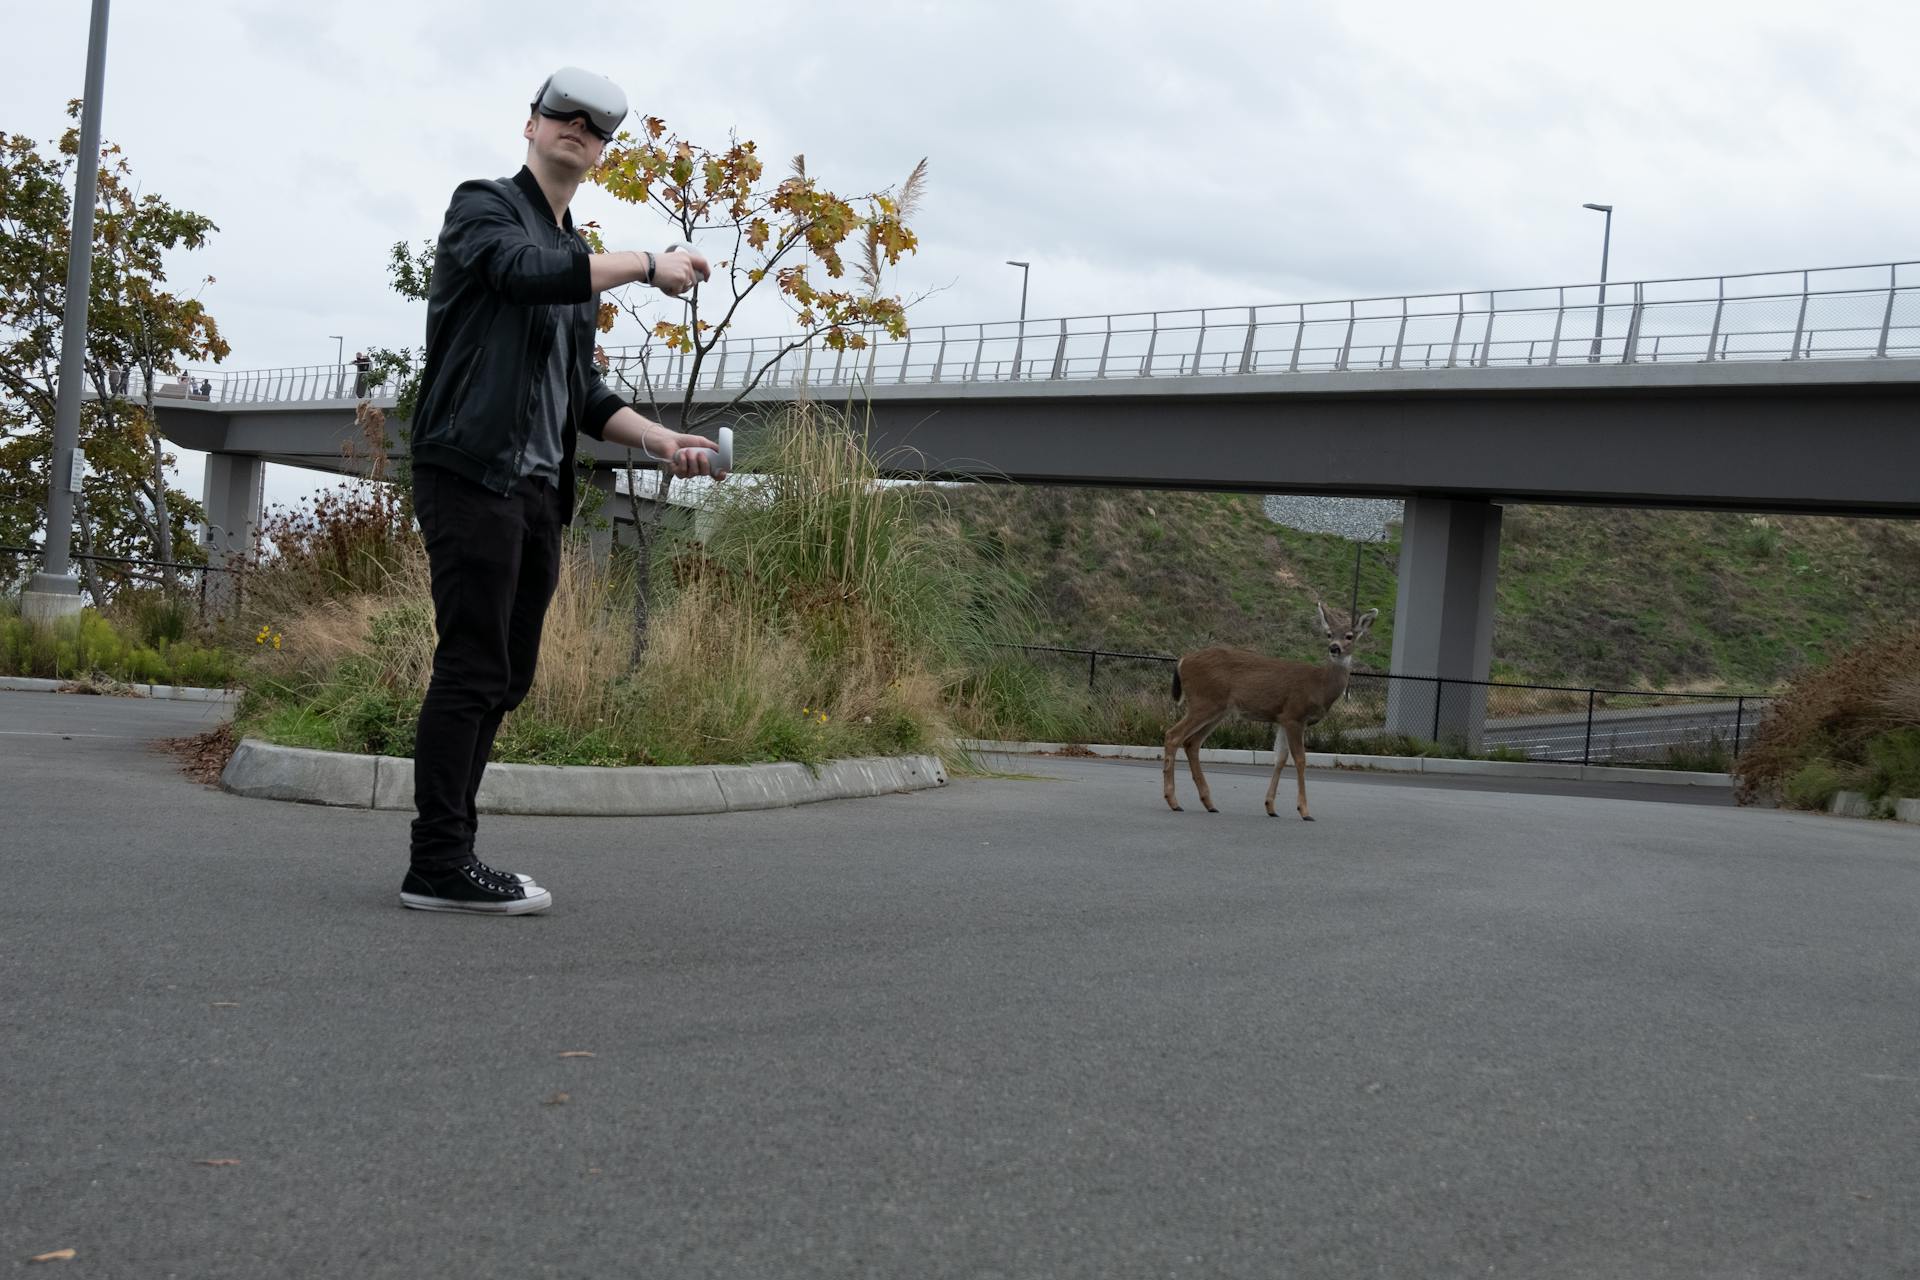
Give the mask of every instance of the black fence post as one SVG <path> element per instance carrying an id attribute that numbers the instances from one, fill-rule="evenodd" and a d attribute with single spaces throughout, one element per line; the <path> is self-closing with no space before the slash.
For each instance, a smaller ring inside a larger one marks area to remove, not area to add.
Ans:
<path id="1" fill-rule="evenodd" d="M 1596 695 L 1596 690 L 1590 688 L 1588 702 L 1582 761 L 1583 767 L 1590 763 L 1592 730 Z"/>
<path id="2" fill-rule="evenodd" d="M 1097 670 L 1098 651 L 1089 649 L 1089 691 L 1094 689 Z"/>
<path id="3" fill-rule="evenodd" d="M 1440 738 L 1441 707 L 1446 683 L 1444 679 L 1436 679 L 1434 686 L 1434 705 L 1432 723 L 1431 741 L 1438 743 Z"/>
<path id="4" fill-rule="evenodd" d="M 1736 761 L 1740 753 L 1744 714 L 1744 697 L 1739 697 L 1736 703 L 1736 721 L 1733 745 L 1733 757 Z"/>

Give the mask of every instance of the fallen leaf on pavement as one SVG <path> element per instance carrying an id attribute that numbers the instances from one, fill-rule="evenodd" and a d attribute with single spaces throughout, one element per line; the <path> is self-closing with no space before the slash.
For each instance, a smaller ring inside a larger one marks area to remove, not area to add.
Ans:
<path id="1" fill-rule="evenodd" d="M 556 1093 L 546 1101 L 545 1105 L 563 1105 L 570 1102 L 570 1094 L 563 1091 Z"/>
<path id="2" fill-rule="evenodd" d="M 221 773 L 238 743 L 230 722 L 205 733 L 191 737 L 164 740 L 155 744 L 156 748 L 173 753 L 180 762 L 182 770 L 194 781 L 210 786 L 217 786 Z"/>
<path id="3" fill-rule="evenodd" d="M 240 1165 L 241 1161 L 235 1158 L 211 1158 L 197 1160 L 193 1162 L 199 1165 L 220 1167 Z"/>
<path id="4" fill-rule="evenodd" d="M 593 1052 L 587 1051 L 563 1051 L 558 1056 L 562 1058 L 592 1058 L 596 1056 Z"/>
<path id="5" fill-rule="evenodd" d="M 211 1007 L 220 1008 L 231 1008 L 240 1007 L 238 1002 L 222 1001 L 213 1001 Z"/>
<path id="6" fill-rule="evenodd" d="M 66 1248 L 31 1257 L 28 1262 L 39 1263 L 72 1260 L 76 1257 L 76 1250 L 72 1248 Z"/>

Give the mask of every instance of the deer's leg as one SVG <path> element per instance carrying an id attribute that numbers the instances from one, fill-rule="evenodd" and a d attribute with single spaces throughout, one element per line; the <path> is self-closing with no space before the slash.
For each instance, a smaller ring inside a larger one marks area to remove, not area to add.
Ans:
<path id="1" fill-rule="evenodd" d="M 1285 728 L 1294 762 L 1298 789 L 1297 811 L 1303 820 L 1314 821 L 1308 811 L 1304 775 L 1306 760 L 1304 737 L 1304 724 L 1289 721 Z M 1279 776 L 1276 769 L 1275 780 Z"/>
<path id="2" fill-rule="evenodd" d="M 1276 725 L 1274 748 L 1275 760 L 1265 798 L 1265 810 L 1268 816 L 1278 817 L 1274 803 L 1278 786 L 1288 758 L 1289 746 L 1284 729 Z"/>
<path id="3" fill-rule="evenodd" d="M 1163 796 L 1170 809 L 1177 812 L 1182 811 L 1176 796 L 1175 768 L 1176 754 L 1192 732 L 1205 718 L 1191 711 L 1167 730 L 1163 742 Z"/>
<path id="4" fill-rule="evenodd" d="M 1210 788 L 1201 767 L 1200 750 L 1204 741 L 1228 713 L 1224 710 L 1201 722 L 1200 728 L 1189 734 L 1184 743 L 1191 776 L 1203 807 L 1210 813 L 1219 812 L 1211 800 Z"/>

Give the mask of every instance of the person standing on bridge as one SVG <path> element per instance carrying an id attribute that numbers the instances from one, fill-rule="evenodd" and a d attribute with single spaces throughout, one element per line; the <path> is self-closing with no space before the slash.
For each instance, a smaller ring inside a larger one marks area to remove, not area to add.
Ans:
<path id="1" fill-rule="evenodd" d="M 437 638 L 432 675 L 417 726 L 414 775 L 416 812 L 400 902 L 414 909 L 517 914 L 546 909 L 552 895 L 526 875 L 494 870 L 475 856 L 476 793 L 501 720 L 531 688 L 545 614 L 557 583 L 562 530 L 573 515 L 575 432 L 647 453 L 680 477 L 713 474 L 710 438 L 674 432 L 644 417 L 606 386 L 592 362 L 600 291 L 638 282 L 678 296 L 710 273 L 699 253 L 592 252 L 572 221 L 568 205 L 628 112 L 623 91 L 603 77 L 569 66 L 553 73 L 536 91 L 525 127 L 526 163 L 513 178 L 465 182 L 455 190 L 439 235 L 429 295 L 424 366 L 410 438 L 415 508 L 428 554 Z"/>

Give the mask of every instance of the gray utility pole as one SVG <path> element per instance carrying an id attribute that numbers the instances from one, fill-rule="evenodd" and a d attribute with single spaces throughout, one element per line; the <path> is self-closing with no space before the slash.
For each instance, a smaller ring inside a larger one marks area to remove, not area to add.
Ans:
<path id="1" fill-rule="evenodd" d="M 81 607 L 79 580 L 71 571 L 71 543 L 74 509 L 83 462 L 78 449 L 79 421 L 83 394 L 91 270 L 91 246 L 97 186 L 109 0 L 93 0 L 72 218 L 50 484 L 42 571 L 33 575 L 22 598 L 23 617 L 54 618 L 78 613 Z"/>
<path id="2" fill-rule="evenodd" d="M 1605 216 L 1603 239 L 1603 250 L 1600 271 L 1599 305 L 1596 311 L 1595 329 L 1588 362 L 1598 362 L 1601 354 L 1602 337 L 1608 268 L 1608 256 L 1610 245 L 1610 228 L 1613 206 L 1595 203 L 1585 203 L 1582 208 L 1602 212 Z"/>
<path id="3" fill-rule="evenodd" d="M 1019 320 L 1019 326 L 1013 372 L 1013 378 L 1018 379 L 1021 375 L 1021 366 L 1024 342 L 1024 323 L 1027 299 L 1027 291 L 1030 263 L 1025 261 L 1006 260 L 1006 264 L 1019 267 L 1023 272 Z"/>

